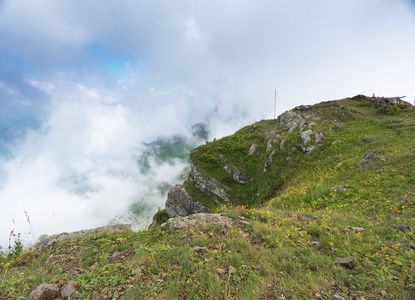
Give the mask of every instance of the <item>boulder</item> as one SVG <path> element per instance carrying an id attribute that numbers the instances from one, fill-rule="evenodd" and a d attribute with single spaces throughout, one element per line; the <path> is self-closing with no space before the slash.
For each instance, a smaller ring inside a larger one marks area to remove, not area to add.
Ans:
<path id="1" fill-rule="evenodd" d="M 354 258 L 350 257 L 346 257 L 344 258 L 336 258 L 334 262 L 336 264 L 340 264 L 340 265 L 349 269 L 355 268 L 354 267 Z"/>
<path id="2" fill-rule="evenodd" d="M 317 144 L 321 144 L 322 143 L 325 136 L 324 135 L 322 132 L 316 132 L 315 135 L 315 141 Z"/>
<path id="3" fill-rule="evenodd" d="M 70 280 L 67 285 L 62 289 L 60 293 L 62 298 L 65 299 L 79 299 L 79 292 L 77 292 L 75 287 L 74 284 L 74 280 Z"/>
<path id="4" fill-rule="evenodd" d="M 199 202 L 194 201 L 190 195 L 187 192 L 183 185 L 177 185 L 169 191 L 165 206 L 166 213 L 168 214 L 170 218 L 174 218 L 180 216 L 186 216 L 192 214 L 207 212 L 211 211 Z"/>
<path id="5" fill-rule="evenodd" d="M 369 160 L 378 160 L 378 157 L 373 153 L 369 153 L 365 155 L 362 159 L 356 166 L 355 168 L 358 168 L 364 166 L 368 166 Z"/>
<path id="6" fill-rule="evenodd" d="M 205 247 L 194 246 L 193 248 L 196 253 L 201 254 L 205 253 L 207 252 L 207 248 Z"/>
<path id="7" fill-rule="evenodd" d="M 320 250 L 322 247 L 320 243 L 316 241 L 312 241 L 314 242 L 311 242 L 311 244 L 316 250 Z"/>
<path id="8" fill-rule="evenodd" d="M 48 300 L 57 298 L 59 296 L 60 290 L 58 284 L 42 284 L 30 293 L 29 300 Z"/>
<path id="9" fill-rule="evenodd" d="M 311 141 L 311 135 L 315 133 L 311 130 L 309 129 L 301 133 L 301 139 L 304 145 L 305 145 L 309 142 Z"/>
<path id="10" fill-rule="evenodd" d="M 289 128 L 288 133 L 292 133 L 295 129 L 302 129 L 307 123 L 306 119 L 304 119 L 301 115 L 296 113 L 293 111 L 287 111 L 282 114 L 277 119 L 281 125 L 285 125 Z"/>
<path id="11" fill-rule="evenodd" d="M 406 225 L 399 225 L 398 227 L 400 231 L 404 232 L 407 231 L 411 231 L 411 230 L 410 226 Z"/>
<path id="12" fill-rule="evenodd" d="M 213 223 L 221 225 L 223 230 L 225 231 L 230 228 L 229 224 L 231 224 L 237 221 L 228 217 L 219 214 L 203 213 L 199 213 L 183 217 L 178 217 L 169 219 L 166 223 L 162 224 L 161 227 L 168 227 L 172 230 L 183 230 L 189 228 L 193 228 L 202 227 L 209 223 Z"/>

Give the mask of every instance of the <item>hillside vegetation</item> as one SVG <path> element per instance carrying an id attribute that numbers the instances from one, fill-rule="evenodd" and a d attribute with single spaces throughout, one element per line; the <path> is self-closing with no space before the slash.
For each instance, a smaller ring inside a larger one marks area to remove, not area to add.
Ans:
<path id="1" fill-rule="evenodd" d="M 233 135 L 209 142 L 192 150 L 190 156 L 192 165 L 205 180 L 214 180 L 226 194 L 226 198 L 200 186 L 191 173 L 184 185 L 191 197 L 220 215 L 211 218 L 206 215 L 169 219 L 164 225 L 137 232 L 89 235 L 39 248 L 22 249 L 20 240 L 16 239 L 9 251 L 0 255 L 0 299 L 27 299 L 32 289 L 44 284 L 55 284 L 61 289 L 70 285 L 77 291 L 71 295 L 87 299 L 361 299 L 415 299 L 415 210 L 414 206 L 415 160 L 415 111 L 410 104 L 360 96 L 299 107 L 275 120 L 264 120 L 241 129 Z"/>

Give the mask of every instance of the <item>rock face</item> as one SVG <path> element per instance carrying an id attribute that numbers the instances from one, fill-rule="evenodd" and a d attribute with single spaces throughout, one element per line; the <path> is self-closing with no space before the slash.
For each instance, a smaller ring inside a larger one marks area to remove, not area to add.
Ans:
<path id="1" fill-rule="evenodd" d="M 191 161 L 191 170 L 189 178 L 190 181 L 194 181 L 197 188 L 201 189 L 200 190 L 209 192 L 219 197 L 223 200 L 227 202 L 229 202 L 229 197 L 225 191 L 226 187 L 219 182 L 219 181 L 214 178 L 205 178 L 203 177 L 201 172 L 197 169 L 193 163 Z"/>
<path id="2" fill-rule="evenodd" d="M 174 188 L 170 189 L 165 206 L 166 208 L 166 212 L 169 216 L 171 218 L 182 216 L 186 216 L 190 214 L 203 213 L 209 212 L 211 211 L 200 203 L 193 200 L 192 198 L 187 192 L 183 185 L 176 185 Z"/>

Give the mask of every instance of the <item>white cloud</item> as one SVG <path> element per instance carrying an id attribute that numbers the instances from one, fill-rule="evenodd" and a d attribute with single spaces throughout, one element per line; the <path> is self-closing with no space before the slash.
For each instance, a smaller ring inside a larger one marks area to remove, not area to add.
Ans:
<path id="1" fill-rule="evenodd" d="M 192 17 L 185 23 L 186 27 L 186 38 L 192 42 L 200 42 L 203 38 L 200 29 L 196 23 L 195 19 L 196 18 Z"/>

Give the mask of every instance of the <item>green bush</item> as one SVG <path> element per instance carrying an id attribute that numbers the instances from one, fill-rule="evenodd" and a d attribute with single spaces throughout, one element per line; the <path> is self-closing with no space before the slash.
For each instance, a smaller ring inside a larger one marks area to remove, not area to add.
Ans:
<path id="1" fill-rule="evenodd" d="M 169 216 L 166 212 L 165 209 L 161 209 L 159 207 L 157 213 L 153 216 L 153 220 L 155 220 L 158 224 L 162 224 L 166 222 L 169 218 Z"/>

